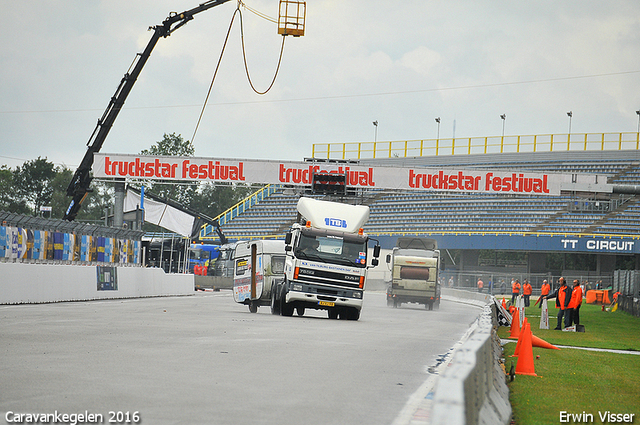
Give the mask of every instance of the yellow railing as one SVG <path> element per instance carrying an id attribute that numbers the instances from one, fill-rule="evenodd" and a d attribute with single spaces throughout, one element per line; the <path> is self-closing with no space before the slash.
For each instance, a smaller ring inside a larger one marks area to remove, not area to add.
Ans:
<path id="1" fill-rule="evenodd" d="M 621 133 L 584 133 L 508 136 L 477 137 L 445 139 L 432 139 L 397 141 L 357 142 L 339 143 L 325 143 L 313 144 L 312 158 L 339 159 L 360 159 L 406 157 L 483 154 L 574 151 L 638 150 L 640 146 L 640 133 L 634 132 L 623 132 Z"/>

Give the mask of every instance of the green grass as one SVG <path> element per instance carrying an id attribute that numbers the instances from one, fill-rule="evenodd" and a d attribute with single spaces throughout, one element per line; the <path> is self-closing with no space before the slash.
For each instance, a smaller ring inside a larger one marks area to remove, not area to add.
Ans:
<path id="1" fill-rule="evenodd" d="M 640 355 L 589 351 L 567 348 L 552 350 L 534 347 L 533 352 L 536 377 L 517 375 L 514 381 L 509 383 L 510 397 L 516 425 L 560 424 L 560 412 L 579 414 L 585 412 L 593 415 L 593 423 L 601 423 L 598 412 L 606 412 L 635 414 L 633 423 L 640 424 Z M 539 329 L 540 308 L 528 307 L 524 313 L 528 318 L 533 334 L 554 345 L 640 351 L 640 319 L 621 311 L 611 312 L 601 311 L 601 306 L 583 304 L 581 311 L 581 324 L 585 325 L 586 333 L 578 333 Z M 515 351 L 516 343 L 504 345 L 505 365 L 508 371 L 511 364 L 516 365 L 517 358 L 509 356 Z M 555 327 L 557 310 L 553 307 L 549 308 L 551 328 Z M 509 336 L 509 329 L 502 326 L 497 333 L 504 339 Z"/>

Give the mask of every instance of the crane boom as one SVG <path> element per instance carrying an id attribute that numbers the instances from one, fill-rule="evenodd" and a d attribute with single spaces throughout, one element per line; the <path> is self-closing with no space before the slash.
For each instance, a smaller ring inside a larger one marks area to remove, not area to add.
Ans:
<path id="1" fill-rule="evenodd" d="M 165 19 L 161 25 L 150 27 L 153 31 L 153 35 L 142 53 L 138 53 L 134 62 L 122 79 L 102 116 L 99 120 L 87 144 L 87 150 L 83 159 L 76 171 L 67 189 L 67 195 L 73 198 L 64 216 L 66 220 L 73 221 L 77 215 L 85 198 L 90 191 L 90 183 L 92 179 L 90 173 L 93 163 L 93 154 L 99 152 L 108 134 L 124 103 L 156 44 L 161 37 L 165 38 L 194 18 L 196 14 L 229 1 L 230 0 L 209 0 L 196 7 L 181 13 L 172 13 Z"/>

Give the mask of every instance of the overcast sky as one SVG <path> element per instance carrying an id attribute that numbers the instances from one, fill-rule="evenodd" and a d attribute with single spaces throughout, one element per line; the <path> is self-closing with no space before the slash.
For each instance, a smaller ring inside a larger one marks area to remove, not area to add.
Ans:
<path id="1" fill-rule="evenodd" d="M 373 120 L 379 121 L 377 141 L 431 139 L 437 136 L 435 117 L 441 117 L 440 138 L 501 135 L 502 114 L 506 114 L 505 135 L 568 133 L 568 110 L 573 112 L 572 133 L 636 132 L 640 105 L 640 1 L 634 0 L 593 1 L 449 1 L 307 0 L 306 36 L 286 39 L 280 71 L 271 92 L 262 96 L 254 93 L 248 83 L 242 60 L 239 20 L 235 22 L 216 82 L 194 142 L 197 157 L 300 160 L 311 155 L 313 143 L 370 142 L 375 138 Z M 135 55 L 143 50 L 152 35 L 146 28 L 160 24 L 171 11 L 181 12 L 197 6 L 198 0 L 0 0 L 4 16 L 3 33 L 0 43 L 0 163 L 14 167 L 39 156 L 75 169 L 84 155 L 89 137 Z M 173 132 L 191 140 L 236 4 L 235 0 L 201 13 L 169 37 L 159 41 L 104 144 L 101 152 L 137 154 Z M 243 14 L 248 67 L 257 90 L 268 87 L 276 67 L 282 38 L 277 33 L 277 25 L 245 10 Z M 278 0 L 247 0 L 246 5 L 274 18 L 278 15 Z"/>

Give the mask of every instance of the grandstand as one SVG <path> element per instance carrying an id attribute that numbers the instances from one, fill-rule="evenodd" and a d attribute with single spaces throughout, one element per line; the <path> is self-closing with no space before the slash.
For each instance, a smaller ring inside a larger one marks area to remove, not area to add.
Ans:
<path id="1" fill-rule="evenodd" d="M 590 264 L 596 264 L 594 273 L 600 275 L 612 274 L 619 256 L 629 256 L 640 270 L 640 150 L 613 150 L 590 151 L 519 152 L 480 154 L 437 155 L 417 157 L 370 158 L 357 160 L 360 165 L 381 165 L 403 167 L 456 167 L 470 170 L 526 172 L 560 172 L 564 174 L 585 174 L 606 176 L 608 183 L 615 185 L 613 193 L 563 192 L 556 196 L 481 194 L 473 193 L 367 189 L 358 190 L 357 196 L 343 201 L 369 205 L 372 212 L 364 230 L 380 241 L 383 248 L 392 248 L 399 235 L 422 235 L 437 239 L 441 249 L 465 251 L 470 264 L 457 264 L 458 268 L 478 268 L 478 250 L 516 251 L 529 253 L 529 262 L 518 270 L 529 273 L 544 273 L 549 271 L 544 264 L 546 253 L 591 254 Z M 228 239 L 281 238 L 297 218 L 296 201 L 306 190 L 289 187 L 270 187 L 270 193 L 232 219 L 220 222 Z"/>
<path id="2" fill-rule="evenodd" d="M 450 193 L 415 191 L 394 192 L 370 190 L 360 194 L 360 199 L 371 207 L 371 216 L 365 228 L 368 233 L 378 235 L 420 232 L 477 232 L 595 234 L 640 236 L 640 196 L 633 194 L 564 193 L 559 196 L 546 196 Z M 556 152 L 551 155 L 542 153 L 504 154 L 388 159 L 360 161 L 364 164 L 379 164 L 403 166 L 463 166 L 468 169 L 494 169 L 522 171 L 602 174 L 608 176 L 608 183 L 623 185 L 640 185 L 640 156 L 637 151 L 614 151 L 610 152 Z M 293 190 L 281 188 L 221 227 L 231 239 L 261 238 L 281 236 L 296 219 L 296 203 L 300 193 Z"/>

